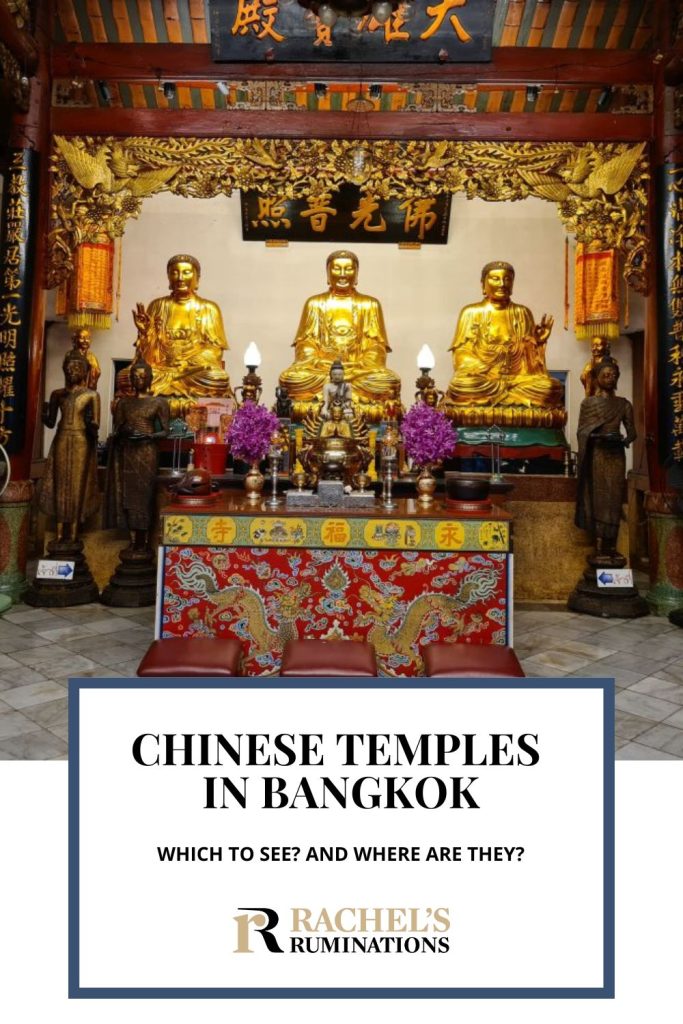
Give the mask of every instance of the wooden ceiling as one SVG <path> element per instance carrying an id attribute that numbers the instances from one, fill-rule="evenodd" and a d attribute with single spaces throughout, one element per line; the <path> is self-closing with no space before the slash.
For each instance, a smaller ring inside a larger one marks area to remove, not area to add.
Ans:
<path id="1" fill-rule="evenodd" d="M 482 65 L 476 77 L 459 67 L 405 66 L 405 74 L 392 74 L 395 65 L 338 71 L 339 65 L 314 70 L 306 65 L 261 67 L 213 64 L 210 60 L 208 18 L 204 0 L 56 0 L 53 42 L 53 106 L 57 108 L 111 108 L 152 111 L 170 109 L 188 111 L 238 110 L 357 111 L 362 106 L 364 114 L 396 112 L 485 114 L 510 113 L 650 113 L 652 106 L 649 74 L 618 81 L 619 50 L 645 57 L 653 48 L 654 0 L 497 0 L 492 42 L 500 64 L 528 69 L 502 85 Z M 579 49 L 586 59 L 572 69 L 557 67 L 558 50 Z M 606 65 L 596 63 L 597 54 L 617 58 Z M 379 94 L 369 95 L 369 82 L 382 83 Z M 538 65 L 538 87 L 527 88 Z M 325 92 L 313 86 L 324 72 Z M 163 91 L 164 82 L 173 82 L 173 90 Z"/>

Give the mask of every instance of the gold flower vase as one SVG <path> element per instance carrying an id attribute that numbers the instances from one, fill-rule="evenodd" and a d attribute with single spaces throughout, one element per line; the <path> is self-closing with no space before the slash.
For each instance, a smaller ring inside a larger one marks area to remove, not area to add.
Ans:
<path id="1" fill-rule="evenodd" d="M 426 507 L 432 504 L 434 494 L 436 490 L 437 482 L 432 472 L 432 468 L 431 464 L 425 464 L 420 470 L 416 483 L 418 494 L 418 499 L 421 504 Z"/>
<path id="2" fill-rule="evenodd" d="M 251 465 L 245 477 L 244 485 L 249 501 L 256 503 L 260 500 L 266 479 L 259 469 L 259 461 L 254 461 Z"/>

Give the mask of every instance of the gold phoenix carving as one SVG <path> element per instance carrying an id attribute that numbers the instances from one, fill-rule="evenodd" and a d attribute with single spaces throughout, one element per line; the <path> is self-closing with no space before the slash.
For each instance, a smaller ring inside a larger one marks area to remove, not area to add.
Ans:
<path id="1" fill-rule="evenodd" d="M 361 144 L 366 154 L 362 192 L 377 199 L 424 197 L 445 193 L 458 193 L 492 202 L 521 200 L 532 195 L 555 203 L 566 230 L 592 249 L 615 248 L 624 256 L 626 281 L 641 293 L 647 290 L 649 251 L 646 233 L 649 169 L 645 143 L 567 143 L 411 141 L 158 138 L 138 137 L 133 138 L 55 137 L 52 159 L 51 223 L 48 244 L 47 287 L 54 287 L 71 274 L 75 248 L 80 242 L 96 240 L 104 230 L 112 239 L 123 235 L 128 218 L 138 217 L 145 197 L 164 191 L 187 197 L 208 198 L 247 188 L 282 198 L 305 198 L 311 206 L 328 203 L 330 196 L 348 179 L 354 150 Z"/>

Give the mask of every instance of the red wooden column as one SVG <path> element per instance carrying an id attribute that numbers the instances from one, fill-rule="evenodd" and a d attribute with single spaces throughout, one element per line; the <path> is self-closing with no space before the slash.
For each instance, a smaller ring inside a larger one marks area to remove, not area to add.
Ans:
<path id="1" fill-rule="evenodd" d="M 3 200 L 3 225 L 0 239 L 0 437 L 10 456 L 12 473 L 9 485 L 0 499 L 0 593 L 17 600 L 25 588 L 26 545 L 32 484 L 30 478 L 32 452 L 39 411 L 45 308 L 42 284 L 43 274 L 44 242 L 47 232 L 47 168 L 49 137 L 49 0 L 38 0 L 36 7 L 35 39 L 16 27 L 4 1 L 0 0 L 0 22 L 9 30 L 8 45 L 18 57 L 30 78 L 27 110 L 14 110 L 9 140 L 9 165 Z"/>
<path id="2" fill-rule="evenodd" d="M 655 100 L 653 237 L 656 241 L 654 285 L 651 289 L 646 336 L 645 364 L 647 448 L 651 491 L 645 496 L 649 530 L 650 584 L 647 600 L 653 613 L 663 615 L 683 607 L 683 59 L 681 55 L 681 39 L 674 36 L 673 26 L 663 20 L 660 29 L 661 52 L 666 55 L 655 70 Z"/>

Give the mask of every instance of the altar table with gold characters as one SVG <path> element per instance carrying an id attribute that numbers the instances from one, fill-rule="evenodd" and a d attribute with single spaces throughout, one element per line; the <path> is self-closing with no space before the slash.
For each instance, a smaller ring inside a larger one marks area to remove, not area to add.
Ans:
<path id="1" fill-rule="evenodd" d="M 462 516 L 438 502 L 425 511 L 413 499 L 396 499 L 397 508 L 390 513 L 379 504 L 362 510 L 336 509 L 270 509 L 264 500 L 255 506 L 245 498 L 225 493 L 212 507 L 190 509 L 169 504 L 162 513 L 162 551 L 157 608 L 157 637 L 225 636 L 238 638 L 243 648 L 243 673 L 253 676 L 277 673 L 284 644 L 289 638 L 366 639 L 375 645 L 381 674 L 403 676 L 421 675 L 420 649 L 431 641 L 507 645 L 512 643 L 512 565 L 510 516 L 499 508 Z"/>

